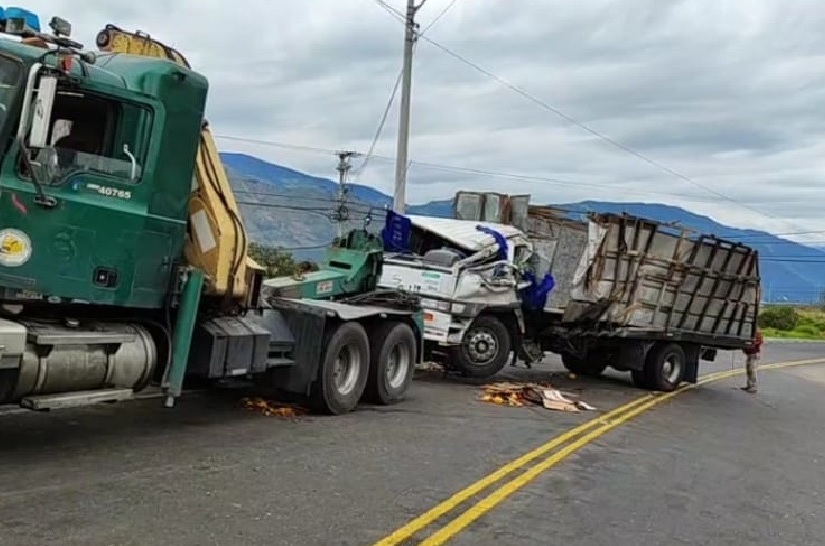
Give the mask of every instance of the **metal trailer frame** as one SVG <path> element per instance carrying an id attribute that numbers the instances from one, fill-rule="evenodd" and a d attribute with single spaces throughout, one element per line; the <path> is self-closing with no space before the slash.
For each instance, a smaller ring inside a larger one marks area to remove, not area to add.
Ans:
<path id="1" fill-rule="evenodd" d="M 632 371 L 638 383 L 645 383 L 655 360 L 668 350 L 682 352 L 684 361 L 683 380 L 696 382 L 700 360 L 714 360 L 718 350 L 737 350 L 747 348 L 755 334 L 760 302 L 760 282 L 757 251 L 739 243 L 704 234 L 697 236 L 690 230 L 625 214 L 590 214 L 587 243 L 579 246 L 581 257 L 574 272 L 568 259 L 559 261 L 560 284 L 571 287 L 568 299 L 559 307 L 549 301 L 544 311 L 527 315 L 534 334 L 540 336 L 544 348 L 561 354 L 568 367 L 596 375 L 608 365 L 622 371 Z M 552 215 L 545 215 L 542 222 L 555 224 L 556 232 L 577 228 Z"/>

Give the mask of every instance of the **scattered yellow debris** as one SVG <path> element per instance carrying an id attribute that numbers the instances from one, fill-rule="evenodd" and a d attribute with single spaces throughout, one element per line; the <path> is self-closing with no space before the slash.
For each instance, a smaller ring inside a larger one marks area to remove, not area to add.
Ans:
<path id="1" fill-rule="evenodd" d="M 597 409 L 583 401 L 570 399 L 576 395 L 565 393 L 553 388 L 549 383 L 540 383 L 530 382 L 526 383 L 498 382 L 483 386 L 479 399 L 486 402 L 513 407 L 523 407 L 527 405 L 541 406 L 547 409 L 560 411 L 577 412 L 581 410 L 593 410 Z"/>
<path id="2" fill-rule="evenodd" d="M 242 398 L 241 405 L 246 409 L 258 412 L 265 416 L 274 416 L 292 418 L 307 414 L 307 411 L 303 408 L 289 405 L 261 398 Z"/>

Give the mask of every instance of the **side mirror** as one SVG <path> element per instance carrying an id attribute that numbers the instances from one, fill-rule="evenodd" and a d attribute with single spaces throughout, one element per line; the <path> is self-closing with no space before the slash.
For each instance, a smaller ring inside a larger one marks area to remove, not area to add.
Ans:
<path id="1" fill-rule="evenodd" d="M 39 81 L 39 85 L 37 91 L 37 96 L 34 102 L 33 109 L 32 123 L 29 133 L 29 146 L 33 148 L 43 148 L 48 146 L 48 141 L 52 110 L 56 96 L 58 79 L 53 75 L 42 75 Z"/>
<path id="2" fill-rule="evenodd" d="M 20 122 L 18 129 L 18 137 L 22 140 L 28 139 L 28 146 L 36 148 L 42 148 L 48 146 L 48 137 L 51 119 L 51 115 L 56 95 L 58 79 L 55 75 L 40 73 L 43 66 L 39 63 L 35 63 L 30 69 L 22 107 Z M 34 85 L 38 85 L 37 90 Z"/>

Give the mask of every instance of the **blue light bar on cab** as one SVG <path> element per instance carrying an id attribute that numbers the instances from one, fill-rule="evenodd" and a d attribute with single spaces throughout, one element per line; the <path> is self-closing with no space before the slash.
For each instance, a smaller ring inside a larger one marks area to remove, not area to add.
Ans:
<path id="1" fill-rule="evenodd" d="M 31 11 L 22 8 L 14 7 L 8 7 L 3 10 L 2 18 L 5 20 L 5 32 L 9 34 L 22 34 L 27 31 L 32 32 L 40 32 L 41 29 L 39 17 Z"/>

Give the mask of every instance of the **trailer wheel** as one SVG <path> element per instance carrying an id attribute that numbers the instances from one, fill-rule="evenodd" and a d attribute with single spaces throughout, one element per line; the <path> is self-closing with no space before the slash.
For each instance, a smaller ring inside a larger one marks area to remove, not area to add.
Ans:
<path id="1" fill-rule="evenodd" d="M 464 376 L 476 378 L 485 378 L 493 375 L 502 369 L 506 364 L 509 358 L 512 344 L 510 334 L 506 326 L 497 318 L 491 315 L 481 315 L 475 319 L 466 332 L 460 346 L 456 347 L 451 351 L 453 363 Z"/>
<path id="2" fill-rule="evenodd" d="M 335 415 L 346 413 L 355 409 L 365 389 L 368 375 L 370 355 L 368 335 L 360 324 L 353 322 L 346 322 L 337 326 L 326 338 L 326 346 L 324 355 L 312 393 L 313 405 L 320 411 Z"/>
<path id="3" fill-rule="evenodd" d="M 646 359 L 645 372 L 648 389 L 666 392 L 674 391 L 682 381 L 685 372 L 686 356 L 682 347 L 675 343 L 655 346 Z"/>
<path id="4" fill-rule="evenodd" d="M 590 359 L 583 359 L 575 356 L 569 353 L 562 353 L 561 357 L 562 363 L 567 370 L 572 373 L 592 377 L 599 377 L 604 372 L 608 365 L 607 359 L 602 359 L 598 356 L 604 356 L 597 353 L 592 355 Z"/>
<path id="5" fill-rule="evenodd" d="M 413 379 L 416 350 L 416 338 L 411 326 L 401 322 L 390 322 L 380 325 L 372 334 L 370 345 L 370 364 L 368 378 L 366 385 L 365 398 L 373 402 L 384 405 L 393 404 L 403 399 Z"/>

